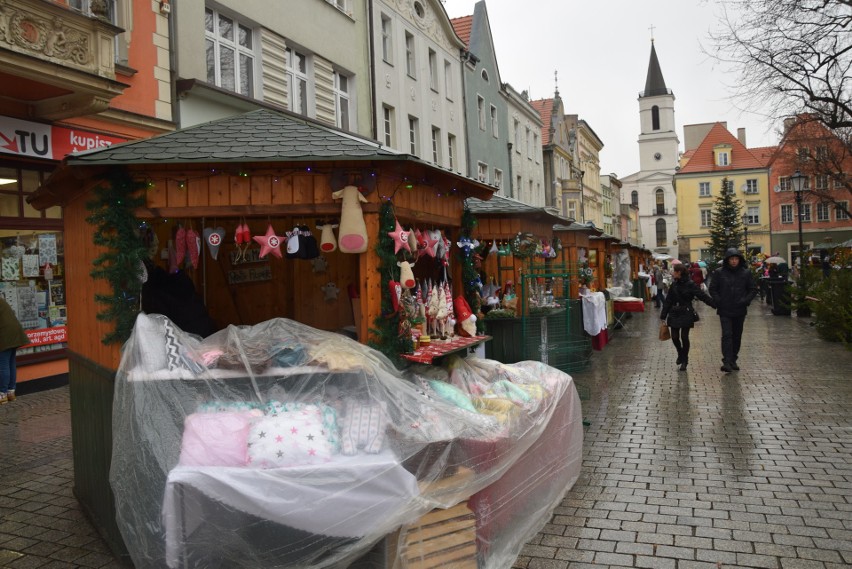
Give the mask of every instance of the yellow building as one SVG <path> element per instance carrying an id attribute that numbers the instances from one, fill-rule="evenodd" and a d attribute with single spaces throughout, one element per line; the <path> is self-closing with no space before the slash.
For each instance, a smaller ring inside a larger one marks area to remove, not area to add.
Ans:
<path id="1" fill-rule="evenodd" d="M 715 199 L 722 190 L 722 182 L 726 177 L 731 183 L 745 220 L 747 246 L 751 255 L 770 250 L 769 199 L 769 172 L 767 164 L 774 147 L 767 147 L 748 149 L 745 145 L 745 130 L 740 128 L 736 137 L 727 130 L 725 122 L 684 126 L 686 151 L 681 159 L 681 165 L 674 177 L 679 232 L 678 239 L 678 256 L 684 260 L 710 259 L 709 245 Z"/>

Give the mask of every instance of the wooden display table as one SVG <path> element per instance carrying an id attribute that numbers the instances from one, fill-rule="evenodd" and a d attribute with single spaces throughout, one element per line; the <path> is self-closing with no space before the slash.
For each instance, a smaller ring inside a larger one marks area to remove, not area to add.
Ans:
<path id="1" fill-rule="evenodd" d="M 402 354 L 403 358 L 416 363 L 432 364 L 434 360 L 454 353 L 458 353 L 492 339 L 491 336 L 483 335 L 485 336 L 465 337 L 458 337 L 450 342 L 434 341 L 426 346 L 419 348 L 412 354 Z"/>

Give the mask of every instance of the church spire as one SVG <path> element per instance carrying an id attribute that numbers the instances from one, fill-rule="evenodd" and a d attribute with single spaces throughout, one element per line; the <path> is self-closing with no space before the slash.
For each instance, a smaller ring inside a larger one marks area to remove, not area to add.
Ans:
<path id="1" fill-rule="evenodd" d="M 657 56 L 653 39 L 652 40 L 650 59 L 647 74 L 645 88 L 641 96 L 646 97 L 671 94 L 666 86 Z"/>

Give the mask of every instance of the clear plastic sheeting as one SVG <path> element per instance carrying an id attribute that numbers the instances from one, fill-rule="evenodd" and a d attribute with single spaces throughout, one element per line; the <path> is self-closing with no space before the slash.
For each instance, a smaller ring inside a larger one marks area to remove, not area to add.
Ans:
<path id="1" fill-rule="evenodd" d="M 509 365 L 474 357 L 450 359 L 445 367 L 415 366 L 400 372 L 380 353 L 339 334 L 321 331 L 286 319 L 273 319 L 254 326 L 230 327 L 203 339 L 184 333 L 164 316 L 139 314 L 133 334 L 124 347 L 116 380 L 113 414 L 113 448 L 110 481 L 115 496 L 118 525 L 136 568 L 346 567 L 350 565 L 400 567 L 442 567 L 449 560 L 461 567 L 510 567 L 524 543 L 542 527 L 580 472 L 583 433 L 579 399 L 569 375 L 535 361 Z"/>

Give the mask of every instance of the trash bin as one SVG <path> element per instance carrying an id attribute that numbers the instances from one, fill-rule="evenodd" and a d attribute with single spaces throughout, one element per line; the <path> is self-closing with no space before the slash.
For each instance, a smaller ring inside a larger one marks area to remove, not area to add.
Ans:
<path id="1" fill-rule="evenodd" d="M 769 289 L 771 296 L 772 313 L 775 315 L 791 315 L 790 307 L 791 301 L 790 295 L 787 289 L 787 279 L 783 278 L 769 278 Z"/>

